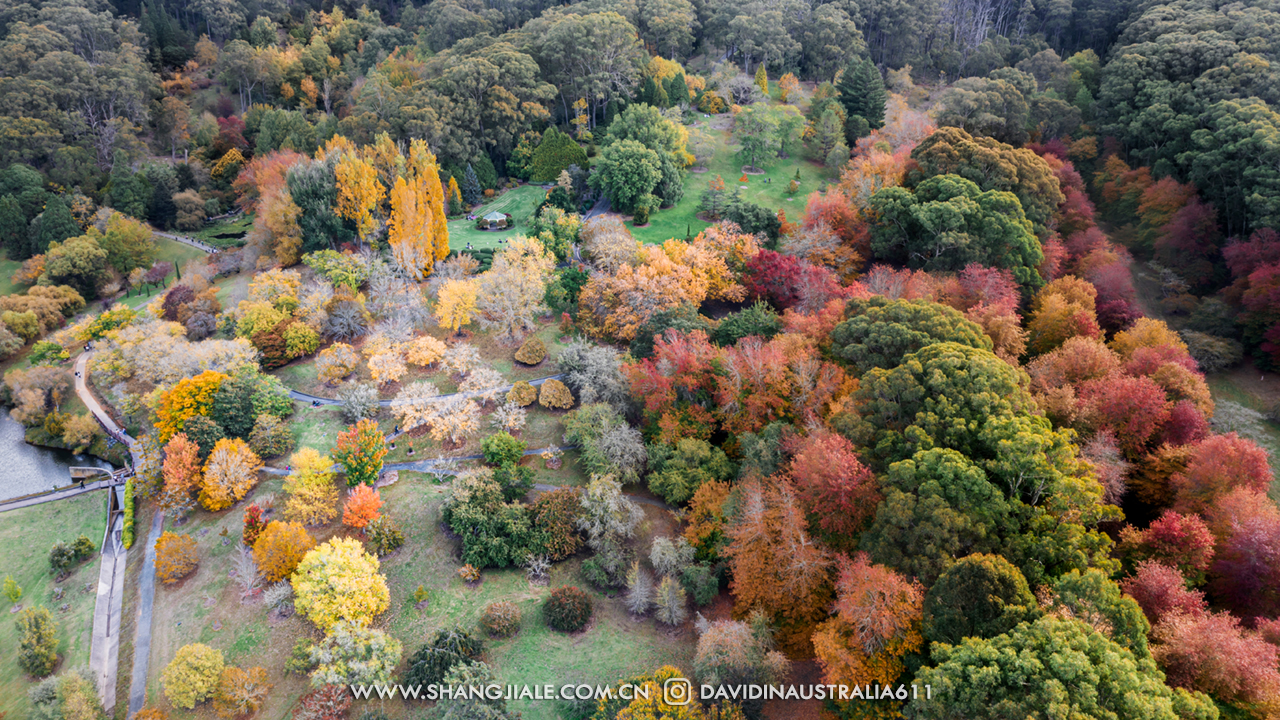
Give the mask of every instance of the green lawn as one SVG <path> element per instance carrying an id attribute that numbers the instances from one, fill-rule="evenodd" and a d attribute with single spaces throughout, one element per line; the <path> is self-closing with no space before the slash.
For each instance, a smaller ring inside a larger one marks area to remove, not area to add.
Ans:
<path id="1" fill-rule="evenodd" d="M 180 231 L 185 234 L 199 239 L 214 246 L 225 248 L 243 246 L 245 234 L 253 227 L 254 215 L 247 213 L 243 213 L 234 217 L 206 224 L 202 228 L 192 231 Z"/>
<path id="2" fill-rule="evenodd" d="M 13 274 L 19 270 L 21 266 L 21 261 L 9 260 L 4 249 L 0 249 L 0 295 L 9 295 L 20 291 L 25 287 L 13 283 L 12 278 Z"/>
<path id="3" fill-rule="evenodd" d="M 193 259 L 207 257 L 207 253 L 183 243 L 157 236 L 155 237 L 157 253 L 157 260 L 172 262 L 179 269 L 187 262 Z"/>
<path id="4" fill-rule="evenodd" d="M 196 248 L 164 237 L 154 236 L 156 248 L 156 260 L 173 263 L 178 270 L 189 261 L 195 259 L 206 258 L 207 254 Z M 140 307 L 156 295 L 164 293 L 168 286 L 172 284 L 176 276 L 176 272 L 167 278 L 165 287 L 150 287 L 144 295 L 136 292 L 129 296 L 121 298 L 117 301 L 133 308 Z"/>
<path id="5" fill-rule="evenodd" d="M 604 684 L 669 663 L 689 671 L 696 639 L 688 629 L 673 634 L 658 629 L 653 619 L 633 620 L 624 609 L 620 598 L 610 599 L 582 584 L 578 571 L 581 562 L 577 558 L 554 566 L 546 586 L 532 585 L 521 570 L 485 570 L 481 584 L 471 588 L 457 577 L 456 542 L 440 533 L 440 504 L 448 489 L 418 481 L 403 481 L 383 491 L 387 505 L 403 525 L 411 544 L 384 560 L 382 569 L 391 586 L 391 606 L 385 621 L 388 631 L 404 641 L 409 654 L 438 629 L 454 625 L 473 628 L 487 603 L 505 599 L 519 604 L 523 614 L 522 630 L 512 638 L 486 641 L 486 658 L 503 684 L 528 685 L 579 683 Z M 541 602 L 551 589 L 572 584 L 591 591 L 596 613 L 587 630 L 573 636 L 548 629 L 540 614 Z M 554 720 L 561 716 L 556 702 L 527 700 L 511 704 L 527 720 Z M 421 584 L 431 594 L 426 607 L 418 610 L 411 594 Z"/>
<path id="6" fill-rule="evenodd" d="M 105 529 L 105 493 L 96 492 L 0 514 L 0 576 L 12 575 L 24 591 L 20 603 L 25 607 L 44 606 L 50 609 L 58 626 L 60 671 L 88 666 L 99 563 L 98 555 L 83 563 L 61 582 L 56 582 L 49 570 L 48 552 L 56 541 L 70 542 L 83 533 L 99 546 Z M 0 625 L 0 648 L 9 648 L 0 662 L 0 713 L 12 718 L 26 718 L 31 714 L 26 692 L 34 682 L 17 665 L 16 653 L 19 635 L 14 623 L 16 615 L 8 615 Z M 53 600 L 54 586 L 63 589 L 62 600 Z M 8 599 L 0 600 L 7 609 Z"/>
<path id="7" fill-rule="evenodd" d="M 545 191 L 538 185 L 522 185 L 504 193 L 493 200 L 471 211 L 471 215 L 482 216 L 494 211 L 511 214 L 514 226 L 504 231 L 484 231 L 475 229 L 475 221 L 463 219 L 448 222 L 450 248 L 456 250 L 463 250 L 469 242 L 474 249 L 496 248 L 500 247 L 498 240 L 509 238 L 517 234 L 528 234 L 529 230 L 526 220 L 545 197 Z"/>
<path id="8" fill-rule="evenodd" d="M 659 628 L 652 619 L 631 619 L 619 599 L 592 592 L 596 615 L 586 631 L 571 636 L 549 630 L 540 617 L 540 601 L 556 586 L 579 584 L 580 556 L 553 567 L 548 585 L 532 585 L 521 570 L 486 570 L 478 587 L 466 586 L 458 577 L 457 541 L 443 533 L 439 508 L 449 488 L 418 473 L 405 472 L 395 485 L 382 489 L 383 511 L 395 517 L 406 535 L 406 545 L 380 563 L 390 590 L 390 607 L 374 624 L 403 642 L 406 660 L 440 628 L 458 625 L 477 630 L 476 622 L 487 603 L 504 598 L 517 602 L 525 613 L 521 632 L 511 639 L 485 640 L 485 657 L 503 683 L 522 684 L 606 683 L 669 663 L 689 671 L 696 640 L 690 624 L 673 631 Z M 308 687 L 307 678 L 283 673 L 284 664 L 297 638 L 320 639 L 312 624 L 297 616 L 287 619 L 269 618 L 259 599 L 241 600 L 237 582 L 229 575 L 235 544 L 240 531 L 243 502 L 217 515 L 197 509 L 187 523 L 170 530 L 191 535 L 198 545 L 200 565 L 194 574 L 174 585 L 157 587 L 148 691 L 150 704 L 166 708 L 174 720 L 214 717 L 208 703 L 191 712 L 174 709 L 164 700 L 159 675 L 181 645 L 200 641 L 224 652 L 228 664 L 265 667 L 274 687 L 259 717 L 283 719 Z M 527 701 L 513 705 L 528 720 L 552 720 L 562 716 L 555 702 Z M 676 522 L 667 511 L 647 507 L 641 535 L 671 532 Z M 258 500 L 271 493 L 277 498 L 271 518 L 279 518 L 284 503 L 280 478 L 266 478 L 246 500 Z M 385 709 L 392 718 L 421 717 L 422 705 L 387 701 Z M 337 521 L 309 529 L 318 542 L 351 533 Z M 420 584 L 430 593 L 427 605 L 418 610 L 412 594 Z M 357 717 L 370 702 L 357 702 L 349 716 Z"/>
<path id="9" fill-rule="evenodd" d="M 699 116 L 693 126 L 710 133 L 717 139 L 717 150 L 707 166 L 707 172 L 686 174 L 683 199 L 672 208 L 660 210 L 652 215 L 648 226 L 636 228 L 628 221 L 627 225 L 637 239 L 650 243 L 659 243 L 671 238 L 685 238 L 687 233 L 695 236 L 710 224 L 697 218 L 702 196 L 717 175 L 723 179 L 727 194 L 739 188 L 742 198 L 771 209 L 784 209 L 790 222 L 797 220 L 803 212 L 808 194 L 823 189 L 832 177 L 825 167 L 803 158 L 775 159 L 764 167 L 766 172 L 761 175 L 749 175 L 746 183 L 739 182 L 745 161 L 737 155 L 739 147 L 732 143 L 731 133 L 727 130 L 712 128 L 713 124 L 723 128 L 727 123 L 727 116 L 717 116 L 707 119 Z M 792 195 L 786 191 L 790 182 L 799 170 L 799 191 Z"/>

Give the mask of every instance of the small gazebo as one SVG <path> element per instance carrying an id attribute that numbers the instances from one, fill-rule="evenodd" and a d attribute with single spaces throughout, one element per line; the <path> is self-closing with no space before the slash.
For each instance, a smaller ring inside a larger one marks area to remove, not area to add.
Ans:
<path id="1" fill-rule="evenodd" d="M 481 229 L 492 230 L 498 230 L 507 229 L 509 222 L 509 216 L 503 213 L 493 211 L 481 218 L 479 225 Z"/>

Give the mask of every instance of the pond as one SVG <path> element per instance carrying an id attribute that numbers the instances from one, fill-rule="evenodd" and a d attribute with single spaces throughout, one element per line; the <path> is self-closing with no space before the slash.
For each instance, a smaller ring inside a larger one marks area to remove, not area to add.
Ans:
<path id="1" fill-rule="evenodd" d="M 24 441 L 24 427 L 10 417 L 6 411 L 0 409 L 0 500 L 46 491 L 71 484 L 69 470 L 70 466 L 88 466 L 112 469 L 112 464 L 90 455 L 78 455 L 66 450 L 32 446 Z"/>

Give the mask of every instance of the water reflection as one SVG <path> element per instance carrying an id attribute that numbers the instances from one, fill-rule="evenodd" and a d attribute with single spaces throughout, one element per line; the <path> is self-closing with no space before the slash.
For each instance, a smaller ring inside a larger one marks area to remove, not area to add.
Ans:
<path id="1" fill-rule="evenodd" d="M 68 468 L 73 465 L 112 468 L 111 464 L 91 455 L 77 455 L 69 451 L 32 446 L 24 442 L 24 427 L 11 418 L 6 410 L 0 409 L 0 500 L 48 490 L 69 485 L 71 481 Z"/>

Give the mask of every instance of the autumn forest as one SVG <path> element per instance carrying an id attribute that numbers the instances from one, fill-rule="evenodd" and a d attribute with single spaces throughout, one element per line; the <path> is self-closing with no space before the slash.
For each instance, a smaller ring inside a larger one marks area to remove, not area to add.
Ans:
<path id="1" fill-rule="evenodd" d="M 1280 5 L 1273 0 L 570 0 L 0 0 L 0 396 L 19 447 L 53 448 L 104 468 L 78 487 L 24 487 L 0 499 L 0 574 L 12 617 L 0 626 L 0 718 L 46 720 L 286 719 L 293 720 L 572 720 L 951 719 L 1264 720 L 1280 717 L 1280 77 Z M 420 701 L 386 688 L 547 685 L 595 689 L 553 698 L 484 693 Z M 684 704 L 666 689 L 687 681 L 695 688 L 840 686 L 845 693 L 767 698 L 711 692 Z"/>

